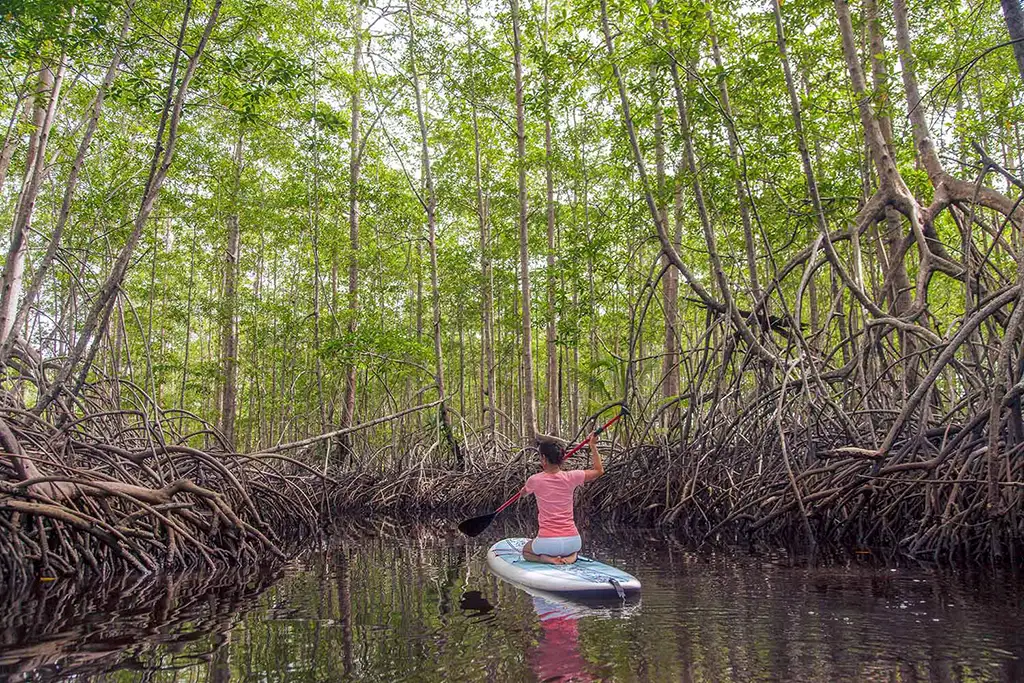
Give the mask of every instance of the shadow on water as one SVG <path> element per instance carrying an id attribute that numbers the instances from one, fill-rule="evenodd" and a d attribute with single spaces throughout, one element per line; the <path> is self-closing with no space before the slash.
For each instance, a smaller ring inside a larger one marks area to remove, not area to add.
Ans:
<path id="1" fill-rule="evenodd" d="M 1021 583 L 1013 577 L 993 574 L 965 575 L 947 570 L 876 565 L 870 557 L 850 556 L 816 567 L 780 554 L 696 553 L 662 535 L 618 529 L 585 533 L 588 554 L 632 572 L 645 584 L 641 600 L 623 604 L 583 604 L 540 594 L 532 595 L 489 574 L 484 561 L 486 546 L 503 536 L 523 535 L 523 521 L 510 518 L 480 538 L 467 540 L 438 525 L 379 525 L 375 531 L 337 534 L 325 545 L 308 550 L 281 572 L 260 576 L 221 575 L 155 578 L 96 586 L 44 583 L 28 594 L 0 597 L 0 680 L 58 679 L 187 681 L 474 680 L 826 681 L 949 681 L 1024 680 Z"/>

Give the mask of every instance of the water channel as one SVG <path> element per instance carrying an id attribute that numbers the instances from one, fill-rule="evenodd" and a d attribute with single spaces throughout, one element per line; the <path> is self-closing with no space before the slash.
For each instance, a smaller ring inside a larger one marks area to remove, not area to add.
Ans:
<path id="1" fill-rule="evenodd" d="M 203 575 L 120 580 L 86 588 L 49 580 L 15 601 L 0 602 L 0 680 L 201 681 L 253 680 L 268 681 L 570 681 L 1024 681 L 1024 582 L 1006 573 L 891 564 L 863 551 L 813 565 L 786 553 L 696 552 L 664 534 L 622 528 L 585 531 L 585 552 L 635 574 L 645 584 L 640 602 L 594 606 L 543 600 L 501 581 L 488 572 L 484 559 L 487 546 L 503 536 L 527 535 L 529 520 L 512 519 L 499 523 L 478 539 L 462 539 L 443 523 L 412 524 L 381 520 L 313 544 L 282 570 L 265 576 Z"/>

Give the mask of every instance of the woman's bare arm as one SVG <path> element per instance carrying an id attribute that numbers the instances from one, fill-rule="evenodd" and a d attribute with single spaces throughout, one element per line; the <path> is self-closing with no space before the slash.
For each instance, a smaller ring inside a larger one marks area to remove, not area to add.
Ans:
<path id="1" fill-rule="evenodd" d="M 592 469 L 585 470 L 585 475 L 584 482 L 589 482 L 598 478 L 604 474 L 604 467 L 599 453 L 597 447 L 597 433 L 590 436 L 589 444 L 592 460 Z"/>

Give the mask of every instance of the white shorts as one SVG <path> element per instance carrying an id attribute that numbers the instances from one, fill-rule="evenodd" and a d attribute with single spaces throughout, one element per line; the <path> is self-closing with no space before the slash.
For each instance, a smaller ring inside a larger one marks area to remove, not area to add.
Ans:
<path id="1" fill-rule="evenodd" d="M 581 537 L 577 535 L 565 537 L 539 537 L 532 540 L 532 549 L 534 554 L 556 557 L 567 557 L 579 551 L 582 546 Z"/>

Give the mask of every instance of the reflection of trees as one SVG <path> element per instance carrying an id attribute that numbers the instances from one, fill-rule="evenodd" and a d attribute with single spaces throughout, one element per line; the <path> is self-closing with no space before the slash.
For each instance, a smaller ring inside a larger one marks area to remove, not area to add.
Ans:
<path id="1" fill-rule="evenodd" d="M 258 596 L 279 574 L 267 572 L 261 575 L 222 572 L 217 574 L 193 573 L 184 577 L 166 575 L 115 579 L 99 584 L 78 585 L 71 582 L 44 583 L 17 593 L 0 594 L 0 678 L 19 680 L 91 675 L 118 670 L 174 671 L 213 658 L 212 680 L 219 681 L 230 679 L 228 652 L 231 646 L 229 634 L 239 613 L 251 607 Z"/>
<path id="2" fill-rule="evenodd" d="M 351 675 L 353 670 L 352 633 L 352 612 L 350 563 L 348 546 L 342 542 L 335 552 L 336 564 L 336 578 L 343 648 L 343 659 L 344 671 L 346 675 Z"/>
<path id="3" fill-rule="evenodd" d="M 513 592 L 507 595 L 508 605 L 488 611 L 480 599 L 493 599 L 500 592 L 493 577 L 483 569 L 482 556 L 477 551 L 452 542 L 450 537 L 426 527 L 414 529 L 399 538 L 370 537 L 359 534 L 335 540 L 331 548 L 303 571 L 293 574 L 267 591 L 262 599 L 264 609 L 252 611 L 242 622 L 246 644 L 237 635 L 232 643 L 232 662 L 250 661 L 251 675 L 286 670 L 297 680 L 331 681 L 342 679 L 391 681 L 399 678 L 432 681 L 481 680 L 491 675 L 496 680 L 527 680 L 532 677 L 524 656 L 534 636 L 535 618 L 525 619 L 527 603 Z"/>
<path id="4" fill-rule="evenodd" d="M 648 539 L 606 537 L 592 541 L 594 555 L 644 576 L 644 605 L 627 618 L 584 617 L 577 622 L 579 657 L 586 662 L 574 670 L 608 680 L 852 680 L 916 674 L 922 680 L 943 676 L 950 657 L 977 663 L 982 640 L 1013 631 L 988 617 L 942 614 L 942 627 L 914 623 L 916 616 L 890 608 L 904 597 L 929 600 L 933 605 L 968 604 L 977 600 L 956 583 L 934 579 L 914 584 L 867 567 L 843 566 L 803 570 L 737 556 L 706 556 L 675 550 L 672 558 L 650 549 Z M 483 545 L 465 546 L 429 528 L 408 527 L 395 537 L 351 536 L 332 550 L 329 576 L 297 575 L 271 590 L 275 604 L 291 606 L 287 621 L 255 612 L 247 621 L 247 633 L 266 639 L 266 652 L 277 650 L 276 660 L 256 652 L 253 665 L 273 672 L 275 664 L 291 666 L 297 678 L 326 681 L 341 678 L 387 681 L 403 678 L 428 681 L 537 679 L 530 653 L 545 645 L 554 653 L 572 654 L 539 620 L 529 594 L 497 579 L 484 568 Z M 316 620 L 331 647 L 310 648 Z M 945 663 L 930 660 L 924 651 L 949 655 Z M 1021 646 L 994 640 L 992 645 L 1020 652 Z M 963 671 L 978 673 L 979 665 L 964 665 Z M 890 644 L 905 643 L 897 652 Z"/>
<path id="5" fill-rule="evenodd" d="M 1009 584 L 972 589 L 962 582 L 918 571 L 913 577 L 849 563 L 809 569 L 732 555 L 702 555 L 671 547 L 667 540 L 655 551 L 645 538 L 588 537 L 594 555 L 640 575 L 645 583 L 643 604 L 619 618 L 592 610 L 576 614 L 575 631 L 541 621 L 528 594 L 497 579 L 484 568 L 483 545 L 465 545 L 430 527 L 409 526 L 389 537 L 358 533 L 335 538 L 327 548 L 311 553 L 281 580 L 266 588 L 269 578 L 227 575 L 181 579 L 158 577 L 136 584 L 123 580 L 100 590 L 46 583 L 16 597 L 0 594 L 0 678 L 51 678 L 58 674 L 89 676 L 101 671 L 120 671 L 123 678 L 183 678 L 214 681 L 263 679 L 393 681 L 530 680 L 542 677 L 536 657 L 542 650 L 573 666 L 557 674 L 613 680 L 692 681 L 719 680 L 966 680 L 1023 680 L 1022 673 L 996 651 L 1024 652 L 1024 633 L 1010 620 L 1019 615 L 1021 588 Z"/>
<path id="6" fill-rule="evenodd" d="M 230 630 L 223 633 L 214 634 L 213 641 L 213 651 L 209 669 L 209 679 L 210 683 L 228 683 L 231 679 L 231 636 L 232 632 Z"/>
<path id="7" fill-rule="evenodd" d="M 640 671 L 657 672 L 651 678 L 663 680 L 721 681 L 916 680 L 1024 680 L 1006 654 L 1024 651 L 1024 634 L 1016 624 L 1020 604 L 1021 588 L 1012 581 L 983 587 L 979 593 L 964 583 L 962 578 L 919 569 L 891 571 L 847 559 L 816 567 L 791 566 L 780 560 L 757 560 L 745 555 L 711 555 L 677 551 L 670 563 L 665 553 L 633 554 L 634 560 L 651 569 L 644 573 L 644 610 L 632 619 L 628 631 L 617 630 L 617 624 L 580 623 L 580 647 L 589 660 L 605 662 L 616 668 L 608 674 L 613 678 L 637 678 Z M 985 598 L 1002 604 L 994 610 L 980 603 Z"/>

